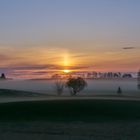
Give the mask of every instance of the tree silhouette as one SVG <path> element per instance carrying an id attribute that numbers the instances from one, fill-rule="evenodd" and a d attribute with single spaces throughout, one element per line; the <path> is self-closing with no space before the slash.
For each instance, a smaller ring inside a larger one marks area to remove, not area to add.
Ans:
<path id="1" fill-rule="evenodd" d="M 64 89 L 64 85 L 65 85 L 63 80 L 58 79 L 60 80 L 55 81 L 55 87 L 56 91 L 59 96 L 63 93 Z"/>
<path id="2" fill-rule="evenodd" d="M 121 95 L 122 94 L 122 90 L 120 86 L 119 85 L 117 92 L 118 95 Z"/>
<path id="3" fill-rule="evenodd" d="M 87 85 L 86 81 L 82 78 L 80 77 L 76 78 L 72 78 L 68 79 L 68 81 L 66 83 L 66 88 L 67 86 L 70 90 L 70 92 L 72 96 L 76 95 L 76 94 L 84 89 Z"/>
<path id="4" fill-rule="evenodd" d="M 137 86 L 140 91 L 140 70 L 139 70 L 137 75 L 138 79 L 137 77 L 138 81 L 137 79 L 138 83 Z"/>
<path id="5" fill-rule="evenodd" d="M 2 79 L 6 79 L 5 75 L 6 74 L 2 73 L 0 78 Z"/>

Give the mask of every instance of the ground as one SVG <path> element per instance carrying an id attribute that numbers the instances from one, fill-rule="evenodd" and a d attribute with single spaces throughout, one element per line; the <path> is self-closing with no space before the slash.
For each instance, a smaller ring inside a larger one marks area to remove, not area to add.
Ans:
<path id="1" fill-rule="evenodd" d="M 139 140 L 140 138 L 140 133 L 139 135 L 140 129 L 140 122 L 114 122 L 94 123 L 74 122 L 69 123 L 59 122 L 52 122 L 40 121 L 38 122 L 1 122 L 0 125 L 0 140 L 50 140 Z"/>
<path id="2" fill-rule="evenodd" d="M 140 140 L 140 101 L 120 100 L 110 100 L 94 99 L 62 100 L 58 100 L 38 101 L 21 102 L 5 103 L 0 103 L 0 140 L 27 140 L 31 139 L 36 140 L 59 140 L 57 139 L 66 140 Z"/>

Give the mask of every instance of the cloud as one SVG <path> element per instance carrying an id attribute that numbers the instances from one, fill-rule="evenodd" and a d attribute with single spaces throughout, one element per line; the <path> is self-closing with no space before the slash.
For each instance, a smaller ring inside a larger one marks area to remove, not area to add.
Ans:
<path id="1" fill-rule="evenodd" d="M 80 58 L 89 57 L 89 54 L 80 54 L 78 55 L 73 55 L 72 57 L 76 58 Z"/>
<path id="2" fill-rule="evenodd" d="M 36 71 L 36 72 L 43 71 L 41 72 L 45 71 L 43 72 L 47 71 L 45 72 L 50 71 L 57 71 L 65 69 L 65 68 L 73 70 L 79 70 L 89 68 L 89 66 L 80 66 L 82 65 L 76 66 L 69 66 L 65 67 L 60 65 L 47 64 L 45 65 L 28 65 L 14 66 L 0 67 L 0 70 L 3 70 L 7 71 L 5 70 L 12 71 L 33 71 L 31 72 Z"/>
<path id="3" fill-rule="evenodd" d="M 8 56 L 4 54 L 0 54 L 0 60 L 9 60 L 12 59 Z"/>
<path id="4" fill-rule="evenodd" d="M 54 65 L 49 64 L 45 65 L 26 65 L 16 66 L 12 66 L 0 67 L 0 73 L 5 73 L 7 77 L 16 78 L 43 78 L 48 76 L 52 76 L 50 75 L 57 72 L 59 73 L 61 70 L 68 69 L 75 71 L 76 70 L 80 71 L 84 71 L 90 67 L 86 66 L 81 66 L 83 65 L 75 66 L 70 66 L 66 67 L 59 65 Z"/>
<path id="5" fill-rule="evenodd" d="M 47 64 L 49 65 L 37 65 L 31 66 L 27 67 L 29 66 L 24 67 L 24 69 L 29 70 L 41 70 L 52 71 L 50 70 L 56 71 L 65 69 L 65 68 L 64 66 L 58 65 L 53 65 Z M 67 66 L 66 68 L 68 69 L 76 70 L 88 68 L 88 66 Z M 19 67 L 21 68 L 17 68 L 23 70 L 23 67 Z"/>
<path id="6" fill-rule="evenodd" d="M 135 49 L 135 47 L 125 47 L 122 49 L 126 50 Z"/>

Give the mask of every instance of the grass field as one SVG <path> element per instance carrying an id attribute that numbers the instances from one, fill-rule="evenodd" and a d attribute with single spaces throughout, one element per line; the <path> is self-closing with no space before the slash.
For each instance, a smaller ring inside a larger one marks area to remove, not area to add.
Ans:
<path id="1" fill-rule="evenodd" d="M 107 100 L 59 100 L 53 101 L 38 101 L 22 102 L 8 103 L 4 103 L 0 104 L 0 121 L 59 121 L 68 122 L 73 121 L 94 122 L 98 122 L 119 121 L 129 121 L 140 120 L 140 101 L 127 101 Z"/>

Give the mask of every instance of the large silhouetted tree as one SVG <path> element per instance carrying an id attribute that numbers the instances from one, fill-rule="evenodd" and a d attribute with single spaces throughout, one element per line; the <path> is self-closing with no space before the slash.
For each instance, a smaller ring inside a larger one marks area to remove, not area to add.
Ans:
<path id="1" fill-rule="evenodd" d="M 86 81 L 82 78 L 80 77 L 76 78 L 72 78 L 68 79 L 68 81 L 66 83 L 66 88 L 67 86 L 70 90 L 70 92 L 72 96 L 76 95 L 76 94 L 84 89 L 87 85 Z"/>

